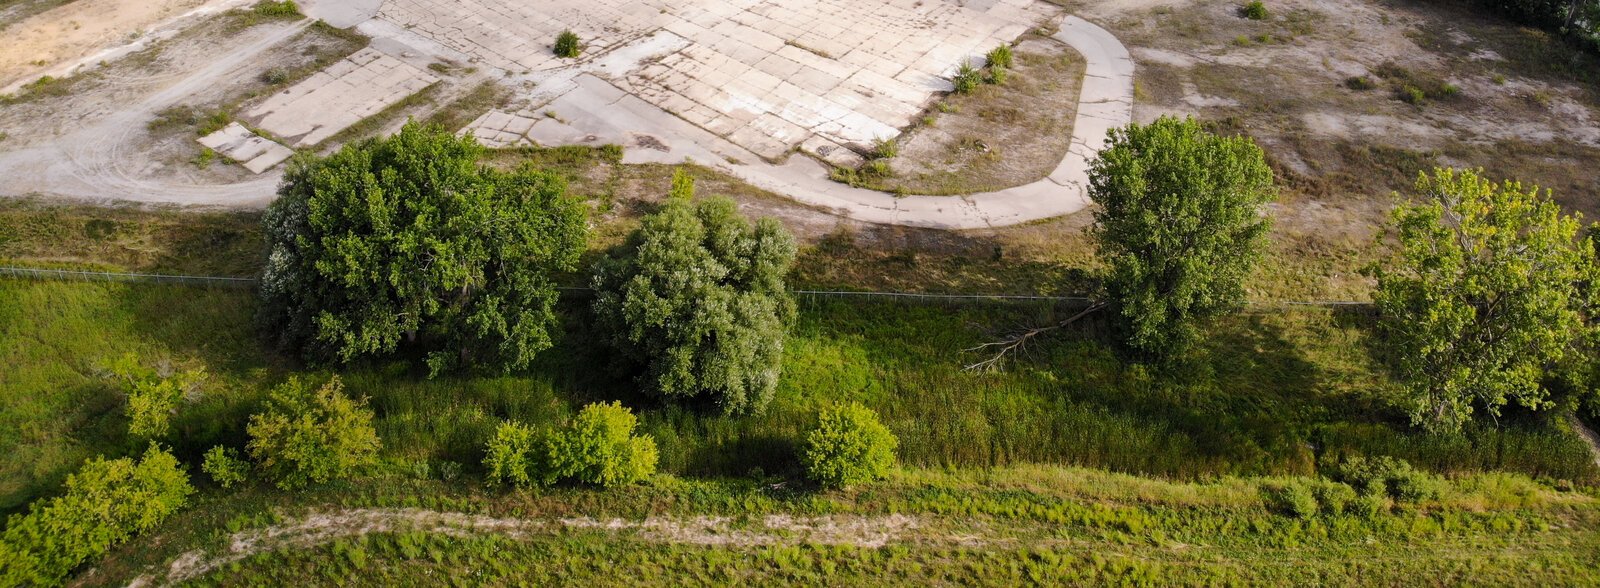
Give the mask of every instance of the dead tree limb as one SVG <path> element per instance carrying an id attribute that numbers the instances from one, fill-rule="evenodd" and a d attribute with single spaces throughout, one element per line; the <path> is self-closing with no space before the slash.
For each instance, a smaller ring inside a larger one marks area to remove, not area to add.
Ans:
<path id="1" fill-rule="evenodd" d="M 993 354 L 990 358 L 964 366 L 964 370 L 969 371 L 990 369 L 999 365 L 1008 357 L 1024 349 L 1033 338 L 1048 332 L 1063 328 L 1106 307 L 1107 303 L 1094 304 L 1072 316 L 1053 325 L 1033 328 L 1017 333 L 998 341 L 986 343 L 964 350 L 964 352 L 980 352 L 992 350 Z"/>

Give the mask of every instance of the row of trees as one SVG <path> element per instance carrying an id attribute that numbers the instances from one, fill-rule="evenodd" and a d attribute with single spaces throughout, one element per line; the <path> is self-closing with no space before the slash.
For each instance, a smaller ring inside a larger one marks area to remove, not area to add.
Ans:
<path id="1" fill-rule="evenodd" d="M 351 144 L 328 158 L 302 157 L 292 163 L 264 223 L 271 250 L 262 281 L 262 322 L 283 346 L 316 363 L 343 363 L 393 353 L 404 345 L 423 349 L 432 374 L 472 366 L 511 371 L 525 368 L 538 353 L 552 346 L 558 327 L 556 278 L 575 269 L 588 240 L 584 205 L 567 196 L 561 178 L 526 167 L 507 173 L 478 164 L 483 149 L 472 137 L 456 137 L 438 128 L 408 123 L 397 136 Z M 797 252 L 793 238 L 777 221 L 748 222 L 730 199 L 693 200 L 693 179 L 680 174 L 664 207 L 646 219 L 624 246 L 594 267 L 596 323 L 646 389 L 672 399 L 705 399 L 732 415 L 762 410 L 776 388 L 784 336 L 795 310 L 783 280 Z"/>
<path id="2" fill-rule="evenodd" d="M 1599 395 L 1600 305 L 1600 245 L 1595 236 L 1580 238 L 1581 217 L 1564 214 L 1548 193 L 1513 182 L 1495 184 L 1474 171 L 1439 169 L 1418 179 L 1414 200 L 1396 207 L 1391 238 L 1398 242 L 1398 252 L 1368 268 L 1378 284 L 1374 299 L 1379 315 L 1379 349 L 1406 387 L 1413 422 L 1430 429 L 1457 430 L 1479 407 L 1494 416 L 1510 401 L 1532 409 L 1551 408 L 1555 391 L 1565 391 L 1567 401 Z M 1103 276 L 1105 305 L 1116 316 L 1123 342 L 1138 357 L 1159 362 L 1182 356 L 1206 321 L 1245 304 L 1244 282 L 1264 250 L 1269 222 L 1263 207 L 1274 198 L 1272 174 L 1260 149 L 1245 137 L 1216 137 L 1192 120 L 1165 119 L 1112 131 L 1109 145 L 1090 168 L 1090 196 L 1099 207 L 1091 233 L 1107 266 Z"/>
<path id="3" fill-rule="evenodd" d="M 344 362 L 393 352 L 403 344 L 424 348 L 432 372 L 475 365 L 516 371 L 553 343 L 557 275 L 574 270 L 587 239 L 584 208 L 565 194 L 561 179 L 526 167 L 507 174 L 477 164 L 482 151 L 475 140 L 412 124 L 395 137 L 352 144 L 329 158 L 300 158 L 291 166 L 265 224 L 273 249 L 263 282 L 264 318 L 285 346 L 319 362 Z M 1496 186 L 1472 172 L 1440 170 L 1417 183 L 1417 202 L 1398 207 L 1394 219 L 1399 253 L 1374 268 L 1383 347 L 1409 391 L 1415 421 L 1431 428 L 1455 429 L 1478 407 L 1493 413 L 1510 401 L 1537 408 L 1549 405 L 1552 372 L 1581 377 L 1583 369 L 1550 370 L 1593 356 L 1575 352 L 1595 339 L 1595 245 L 1578 242 L 1579 219 L 1563 215 L 1547 194 L 1512 183 Z M 1192 119 L 1168 118 L 1115 130 L 1088 172 L 1096 219 L 1090 232 L 1105 263 L 1103 305 L 1116 319 L 1120 339 L 1134 358 L 1159 363 L 1185 355 L 1207 321 L 1246 303 L 1244 283 L 1263 253 L 1270 224 L 1265 208 L 1277 195 L 1262 149 L 1246 137 L 1216 136 Z M 710 402 L 729 415 L 759 411 L 769 402 L 779 376 L 784 335 L 796 312 L 783 279 L 796 254 L 795 240 L 774 220 L 749 223 L 726 198 L 694 200 L 692 178 L 679 174 L 662 209 L 593 269 L 595 323 L 645 389 L 671 399 Z M 1001 345 L 1001 354 L 1022 344 L 1036 331 Z"/>

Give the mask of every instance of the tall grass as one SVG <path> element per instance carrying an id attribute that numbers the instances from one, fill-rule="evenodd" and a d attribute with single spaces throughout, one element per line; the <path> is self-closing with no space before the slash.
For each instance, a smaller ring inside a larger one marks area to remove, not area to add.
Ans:
<path id="1" fill-rule="evenodd" d="M 824 405 L 855 399 L 875 410 L 901 441 L 900 459 L 912 465 L 981 468 L 1021 463 L 1066 464 L 1181 478 L 1229 474 L 1313 474 L 1319 454 L 1395 455 L 1434 471 L 1508 470 L 1586 483 L 1597 482 L 1597 472 L 1580 440 L 1563 428 L 1529 417 L 1510 417 L 1451 436 L 1417 433 L 1392 406 L 1393 387 L 1362 350 L 1362 320 L 1318 309 L 1236 316 L 1217 325 L 1189 366 L 1164 372 L 1122 362 L 1095 323 L 1039 343 L 1000 373 L 971 373 L 960 368 L 974 357 L 961 351 L 1021 326 L 1043 323 L 1072 310 L 1036 304 L 935 305 L 810 299 L 789 338 L 779 393 L 766 413 L 734 420 L 696 406 L 665 405 L 639 393 L 628 374 L 619 371 L 586 318 L 582 301 L 566 302 L 566 335 L 526 373 L 509 376 L 460 375 L 430 380 L 407 358 L 342 370 L 349 393 L 370 397 L 391 463 L 455 462 L 475 471 L 492 425 L 507 417 L 536 425 L 557 422 L 587 402 L 619 399 L 641 411 L 641 428 L 659 441 L 662 471 L 694 476 L 795 475 L 795 445 Z M 251 319 L 252 293 L 177 286 L 0 280 L 0 443 L 0 507 L 9 508 L 52 487 L 85 456 L 128 451 L 120 396 L 97 373 L 102 362 L 126 352 L 205 363 L 212 375 L 203 395 L 176 416 L 174 451 L 192 461 L 216 443 L 243 444 L 242 426 L 266 390 L 298 366 L 260 346 Z"/>

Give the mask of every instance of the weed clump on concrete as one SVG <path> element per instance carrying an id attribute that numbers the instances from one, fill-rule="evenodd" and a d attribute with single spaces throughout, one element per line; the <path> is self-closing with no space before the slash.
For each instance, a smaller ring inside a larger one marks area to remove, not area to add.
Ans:
<path id="1" fill-rule="evenodd" d="M 251 11 L 258 16 L 277 18 L 299 18 L 303 15 L 294 0 L 283 0 L 279 1 L 269 0 L 263 0 L 252 6 Z"/>
<path id="2" fill-rule="evenodd" d="M 899 148 L 897 140 L 891 137 L 876 140 L 869 155 L 871 159 L 884 159 L 896 157 L 899 152 Z"/>
<path id="3" fill-rule="evenodd" d="M 982 75 L 980 71 L 967 63 L 963 63 L 952 78 L 954 92 L 961 94 L 971 93 L 982 81 Z"/>
<path id="4" fill-rule="evenodd" d="M 558 35 L 553 49 L 555 54 L 560 57 L 567 58 L 575 58 L 579 56 L 582 50 L 580 38 L 572 30 L 564 30 Z"/>
<path id="5" fill-rule="evenodd" d="M 1268 19 L 1270 15 L 1268 10 L 1261 0 L 1255 0 L 1242 7 L 1240 12 L 1243 17 L 1252 20 L 1264 20 Z"/>
<path id="6" fill-rule="evenodd" d="M 1351 90 L 1364 91 L 1374 89 L 1377 83 L 1365 76 L 1354 76 L 1347 79 L 1344 85 Z"/>
<path id="7" fill-rule="evenodd" d="M 1013 67 L 1014 59 L 1013 53 L 1009 45 L 1002 45 L 998 46 L 986 54 L 987 63 L 992 67 L 1007 68 Z"/>

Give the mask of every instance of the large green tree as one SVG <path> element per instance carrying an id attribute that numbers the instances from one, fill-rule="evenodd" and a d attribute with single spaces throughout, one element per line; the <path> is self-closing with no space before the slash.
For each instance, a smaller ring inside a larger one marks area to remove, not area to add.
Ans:
<path id="1" fill-rule="evenodd" d="M 1397 206 L 1392 220 L 1400 248 L 1393 257 L 1371 267 L 1378 284 L 1374 299 L 1380 314 L 1381 347 L 1405 384 L 1413 421 L 1432 430 L 1456 430 L 1480 407 L 1494 416 L 1510 401 L 1535 409 L 1548 405 L 1549 395 L 1543 384 L 1551 367 L 1564 360 L 1590 329 L 1586 316 L 1593 307 L 1584 283 L 1595 274 L 1593 244 L 1579 241 L 1580 218 L 1563 214 L 1559 206 L 1536 187 L 1513 182 L 1495 184 L 1474 171 L 1437 170 L 1416 183 L 1417 201 Z"/>
<path id="2" fill-rule="evenodd" d="M 600 325 L 623 356 L 642 366 L 641 382 L 650 390 L 670 398 L 708 398 L 730 414 L 758 411 L 768 403 L 778 383 L 785 333 L 795 314 L 793 299 L 785 290 L 785 276 L 796 255 L 796 242 L 777 220 L 761 219 L 753 225 L 738 213 L 736 203 L 721 197 L 692 202 L 693 181 L 681 173 L 675 177 L 672 194 L 660 212 L 649 216 L 618 253 L 597 263 L 594 282 L 597 293 L 594 309 Z"/>
<path id="3" fill-rule="evenodd" d="M 455 137 L 439 128 L 409 122 L 396 136 L 354 143 L 327 157 L 303 156 L 292 162 L 264 222 L 271 252 L 262 282 L 264 321 L 285 347 L 299 350 L 311 360 L 344 362 L 393 352 L 405 341 L 428 340 L 428 363 L 434 373 L 470 362 L 508 370 L 524 367 L 536 354 L 552 345 L 557 293 L 551 274 L 574 269 L 587 240 L 583 205 L 564 196 L 565 184 L 559 177 L 525 167 L 508 173 L 478 164 L 483 149 L 471 136 Z"/>
<path id="4" fill-rule="evenodd" d="M 1160 359 L 1180 352 L 1196 338 L 1198 322 L 1239 306 L 1244 298 L 1243 281 L 1259 257 L 1270 224 L 1262 208 L 1275 198 L 1273 176 L 1260 148 L 1247 137 L 1223 137 L 1207 132 L 1195 120 L 1163 117 L 1148 125 L 1133 124 L 1111 132 L 1107 146 L 1089 168 L 1090 195 L 1097 207 L 1091 232 L 1105 265 L 1104 284 L 1109 304 L 1119 317 L 1125 343 L 1137 352 Z"/>

